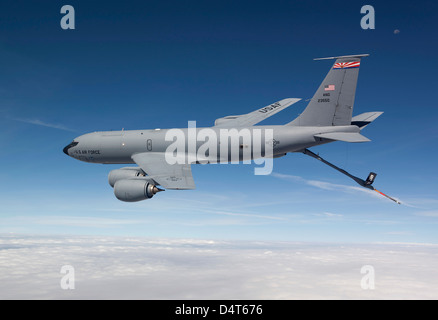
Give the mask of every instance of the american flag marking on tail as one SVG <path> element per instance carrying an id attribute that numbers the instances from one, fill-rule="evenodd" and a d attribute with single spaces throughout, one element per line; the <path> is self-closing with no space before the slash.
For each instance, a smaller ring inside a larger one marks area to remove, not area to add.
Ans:
<path id="1" fill-rule="evenodd" d="M 335 85 L 331 84 L 332 85 L 325 85 L 324 90 L 327 91 L 334 91 L 335 89 Z"/>
<path id="2" fill-rule="evenodd" d="M 360 61 L 355 61 L 357 62 L 347 62 L 335 63 L 333 69 L 341 69 L 352 68 L 356 68 L 360 66 Z"/>

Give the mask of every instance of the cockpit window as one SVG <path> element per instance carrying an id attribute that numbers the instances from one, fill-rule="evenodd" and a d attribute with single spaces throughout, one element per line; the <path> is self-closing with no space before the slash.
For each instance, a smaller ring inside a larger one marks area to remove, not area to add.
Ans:
<path id="1" fill-rule="evenodd" d="M 68 148 L 68 149 L 76 146 L 76 144 L 77 146 L 79 142 L 74 141 L 70 143 L 66 148 Z"/>
<path id="2" fill-rule="evenodd" d="M 63 149 L 63 152 L 68 155 L 68 150 L 73 147 L 77 146 L 79 142 L 74 141 L 72 142 Z"/>

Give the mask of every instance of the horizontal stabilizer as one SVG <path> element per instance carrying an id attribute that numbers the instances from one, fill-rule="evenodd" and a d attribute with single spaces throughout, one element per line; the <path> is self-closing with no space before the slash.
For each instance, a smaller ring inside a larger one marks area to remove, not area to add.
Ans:
<path id="1" fill-rule="evenodd" d="M 318 134 L 314 136 L 314 137 L 332 140 L 339 141 L 350 142 L 354 143 L 359 142 L 369 142 L 370 140 L 364 136 L 359 133 L 351 132 L 330 132 L 332 133 L 328 133 Z"/>
<path id="2" fill-rule="evenodd" d="M 351 119 L 351 125 L 354 125 L 358 126 L 361 130 L 376 119 L 381 115 L 384 113 L 382 112 L 367 112 L 356 116 Z"/>

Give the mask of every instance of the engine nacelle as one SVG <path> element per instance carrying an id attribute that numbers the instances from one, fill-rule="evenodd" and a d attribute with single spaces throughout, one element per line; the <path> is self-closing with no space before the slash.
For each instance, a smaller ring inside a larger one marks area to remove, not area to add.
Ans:
<path id="1" fill-rule="evenodd" d="M 111 187 L 114 187 L 115 183 L 120 180 L 127 179 L 131 179 L 139 177 L 144 177 L 145 175 L 143 171 L 139 168 L 133 167 L 126 167 L 119 169 L 113 170 L 109 173 L 108 177 L 108 181 Z"/>
<path id="2" fill-rule="evenodd" d="M 158 188 L 144 179 L 125 179 L 116 181 L 114 188 L 114 193 L 117 199 L 127 202 L 134 202 L 149 199 L 153 197 L 156 193 L 164 190 Z"/>

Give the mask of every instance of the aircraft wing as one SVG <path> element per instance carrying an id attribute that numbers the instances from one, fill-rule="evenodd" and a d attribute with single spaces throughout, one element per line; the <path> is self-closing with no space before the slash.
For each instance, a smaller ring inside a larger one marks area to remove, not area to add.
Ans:
<path id="1" fill-rule="evenodd" d="M 176 164 L 172 165 L 168 164 L 165 158 L 165 153 L 144 152 L 146 153 L 139 153 L 132 156 L 134 161 L 141 169 L 147 173 L 148 177 L 157 182 L 158 184 L 167 189 L 195 189 L 195 184 L 192 175 L 190 164 Z"/>
<path id="2" fill-rule="evenodd" d="M 293 104 L 301 100 L 297 98 L 288 98 L 274 103 L 268 106 L 259 109 L 247 114 L 242 115 L 228 116 L 221 118 L 215 120 L 215 127 L 244 127 L 251 126 L 258 123 L 271 116 L 283 110 Z"/>

